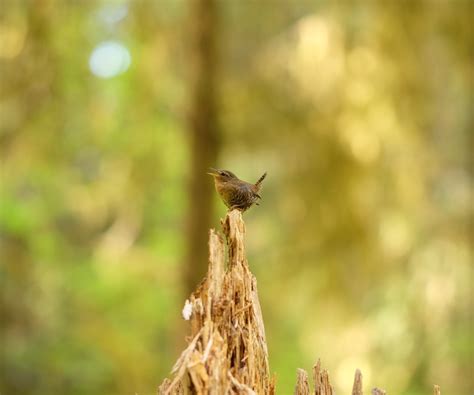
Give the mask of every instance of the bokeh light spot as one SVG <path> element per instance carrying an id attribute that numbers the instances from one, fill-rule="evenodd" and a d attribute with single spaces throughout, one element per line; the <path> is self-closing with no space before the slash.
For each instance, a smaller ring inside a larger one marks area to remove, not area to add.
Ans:
<path id="1" fill-rule="evenodd" d="M 24 47 L 27 32 L 26 27 L 19 23 L 17 26 L 0 25 L 0 58 L 7 59 L 12 59 L 19 55 Z"/>
<path id="2" fill-rule="evenodd" d="M 410 247 L 412 243 L 412 237 L 407 219 L 397 212 L 386 212 L 383 217 L 383 220 L 380 227 L 380 235 L 381 243 L 385 251 L 390 255 L 394 257 L 398 257 L 404 254 Z"/>
<path id="3" fill-rule="evenodd" d="M 90 57 L 89 62 L 90 69 L 93 74 L 101 78 L 111 78 L 123 73 L 129 68 L 131 61 L 131 57 L 127 48 L 119 42 L 115 41 L 106 41 L 97 45 L 94 49 Z"/>
<path id="4" fill-rule="evenodd" d="M 99 12 L 99 18 L 111 26 L 120 22 L 127 16 L 128 12 L 128 6 L 125 4 L 106 4 Z"/>

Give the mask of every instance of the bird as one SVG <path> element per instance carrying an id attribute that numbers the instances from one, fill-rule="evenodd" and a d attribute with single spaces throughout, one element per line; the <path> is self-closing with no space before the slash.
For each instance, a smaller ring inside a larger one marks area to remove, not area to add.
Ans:
<path id="1" fill-rule="evenodd" d="M 209 168 L 208 174 L 214 177 L 215 188 L 226 206 L 231 210 L 237 209 L 243 212 L 250 208 L 254 204 L 259 205 L 258 200 L 262 198 L 259 194 L 261 189 L 261 185 L 267 174 L 266 172 L 261 176 L 255 184 L 252 184 L 239 179 L 235 174 L 228 170 Z"/>

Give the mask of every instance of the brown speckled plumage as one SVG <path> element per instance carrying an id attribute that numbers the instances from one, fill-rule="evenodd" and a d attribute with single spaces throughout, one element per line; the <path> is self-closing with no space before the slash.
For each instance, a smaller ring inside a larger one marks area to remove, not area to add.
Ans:
<path id="1" fill-rule="evenodd" d="M 237 209 L 245 211 L 254 204 L 258 204 L 258 200 L 261 199 L 259 192 L 261 189 L 261 184 L 266 176 L 265 172 L 256 183 L 252 184 L 239 179 L 235 174 L 227 170 L 215 169 L 211 168 L 208 173 L 214 177 L 216 191 L 217 191 L 226 205 L 230 210 Z"/>

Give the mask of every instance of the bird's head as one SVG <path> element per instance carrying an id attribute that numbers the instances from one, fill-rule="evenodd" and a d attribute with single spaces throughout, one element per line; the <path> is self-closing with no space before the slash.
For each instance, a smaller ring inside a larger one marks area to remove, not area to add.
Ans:
<path id="1" fill-rule="evenodd" d="M 229 181 L 234 179 L 238 179 L 235 174 L 230 171 L 226 170 L 211 168 L 210 167 L 207 173 L 208 174 L 214 177 L 216 180 L 224 182 Z"/>

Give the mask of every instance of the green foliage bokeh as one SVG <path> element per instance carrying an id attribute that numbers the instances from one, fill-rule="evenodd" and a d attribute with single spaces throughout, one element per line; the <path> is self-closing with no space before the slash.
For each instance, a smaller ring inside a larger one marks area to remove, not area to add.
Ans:
<path id="1" fill-rule="evenodd" d="M 223 144 L 219 166 L 228 168 L 247 180 L 255 180 L 267 170 L 262 205 L 246 213 L 249 263 L 257 276 L 269 346 L 271 370 L 277 373 L 277 393 L 292 394 L 297 367 L 309 368 L 319 356 L 328 370 L 338 393 L 349 393 L 355 368 L 361 368 L 367 388 L 381 386 L 390 393 L 427 394 L 435 382 L 451 395 L 472 393 L 472 253 L 469 232 L 472 228 L 472 181 L 468 170 L 472 127 L 472 2 L 468 0 L 351 2 L 309 1 L 225 1 L 218 1 L 219 65 L 218 85 L 219 121 Z M 188 1 L 24 1 L 3 1 L 0 10 L 0 142 L 1 158 L 0 213 L 2 350 L 0 392 L 7 394 L 151 394 L 170 370 L 184 343 L 180 311 L 183 303 L 182 268 L 188 200 L 186 186 L 190 177 L 199 177 L 212 188 L 211 180 L 199 169 L 189 169 L 188 95 L 189 5 Z M 113 41 L 129 51 L 131 63 L 111 78 L 100 78 L 89 65 L 91 55 L 100 43 Z M 216 199 L 215 226 L 225 207 Z"/>

